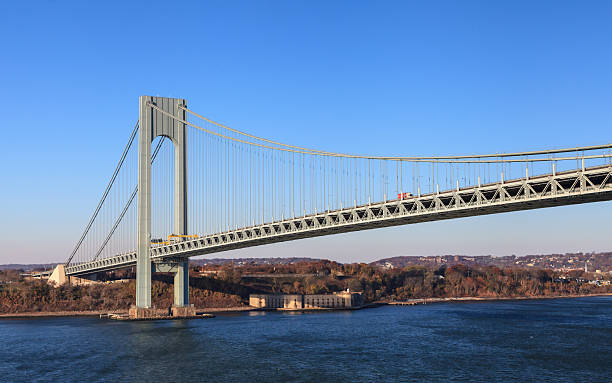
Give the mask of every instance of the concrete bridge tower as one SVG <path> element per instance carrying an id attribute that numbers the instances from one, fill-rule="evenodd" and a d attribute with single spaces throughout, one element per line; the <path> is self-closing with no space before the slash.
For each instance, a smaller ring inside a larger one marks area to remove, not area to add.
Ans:
<path id="1" fill-rule="evenodd" d="M 181 120 L 186 121 L 186 112 L 181 106 L 186 107 L 186 100 L 171 98 L 141 96 L 139 100 L 140 105 L 139 122 L 139 143 L 137 229 L 136 302 L 136 312 L 140 312 L 139 316 L 148 316 L 147 310 L 152 308 L 151 301 L 151 272 L 174 272 L 174 308 L 189 307 L 189 289 L 188 258 L 179 258 L 160 264 L 153 264 L 150 257 L 152 211 L 151 210 L 152 199 L 151 172 L 151 148 L 153 140 L 160 135 L 169 138 L 174 144 L 175 161 L 174 190 L 174 234 L 187 235 L 187 198 L 186 125 L 160 112 L 157 108 Z"/>

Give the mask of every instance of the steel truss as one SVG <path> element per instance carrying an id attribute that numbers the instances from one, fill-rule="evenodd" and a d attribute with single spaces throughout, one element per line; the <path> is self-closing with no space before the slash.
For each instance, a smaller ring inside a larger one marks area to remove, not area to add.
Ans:
<path id="1" fill-rule="evenodd" d="M 401 200 L 394 200 L 330 211 L 263 224 L 151 248 L 150 255 L 154 265 L 163 266 L 180 262 L 189 257 L 260 245 L 361 230 L 431 221 L 575 204 L 612 200 L 612 165 L 584 169 L 471 187 L 412 197 Z M 136 251 L 102 259 L 68 266 L 65 271 L 69 275 L 82 275 L 134 266 L 136 262 Z"/>

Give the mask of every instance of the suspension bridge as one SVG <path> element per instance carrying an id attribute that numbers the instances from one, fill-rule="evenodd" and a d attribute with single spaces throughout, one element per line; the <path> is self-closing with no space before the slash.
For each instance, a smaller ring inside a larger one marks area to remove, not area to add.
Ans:
<path id="1" fill-rule="evenodd" d="M 151 307 L 151 276 L 153 272 L 174 272 L 174 307 L 189 307 L 188 257 L 266 244 L 375 228 L 455 218 L 601 201 L 612 200 L 612 144 L 604 145 L 511 153 L 420 157 L 398 156 L 373 156 L 337 153 L 295 146 L 256 136 L 213 121 L 189 109 L 184 99 L 141 96 L 139 120 L 130 134 L 126 147 L 95 210 L 63 267 L 66 276 L 85 276 L 100 272 L 136 266 L 136 309 L 145 312 Z"/>

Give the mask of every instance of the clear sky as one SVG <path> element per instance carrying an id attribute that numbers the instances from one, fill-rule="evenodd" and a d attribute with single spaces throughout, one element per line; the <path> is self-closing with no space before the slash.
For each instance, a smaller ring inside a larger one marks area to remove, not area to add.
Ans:
<path id="1" fill-rule="evenodd" d="M 0 106 L 3 141 L 0 156 L 2 176 L 0 191 L 0 264 L 63 261 L 75 243 L 101 195 L 138 115 L 138 97 L 143 94 L 186 98 L 191 108 L 232 127 L 284 142 L 338 152 L 416 155 L 489 153 L 608 143 L 612 140 L 612 1 L 385 1 L 267 1 L 163 2 L 5 1 L 0 4 Z M 403 226 L 299 241 L 215 255 L 219 257 L 252 256 L 312 256 L 344 261 L 369 261 L 387 256 L 451 254 L 496 255 L 611 250 L 611 202 Z"/>

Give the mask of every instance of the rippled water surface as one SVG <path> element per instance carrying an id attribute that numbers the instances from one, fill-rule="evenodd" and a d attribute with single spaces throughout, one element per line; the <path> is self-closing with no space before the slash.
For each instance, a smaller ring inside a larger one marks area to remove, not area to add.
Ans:
<path id="1" fill-rule="evenodd" d="M 407 307 L 383 307 L 358 311 L 298 314 L 282 313 L 245 313 L 198 320 L 145 322 L 119 322 L 89 318 L 0 319 L 0 381 L 17 382 L 41 381 L 46 382 L 126 381 L 163 382 L 215 381 L 220 382 L 353 382 L 462 381 L 479 382 L 502 381 L 533 382 L 610 382 L 612 374 L 612 296 L 571 299 L 437 304 Z"/>

